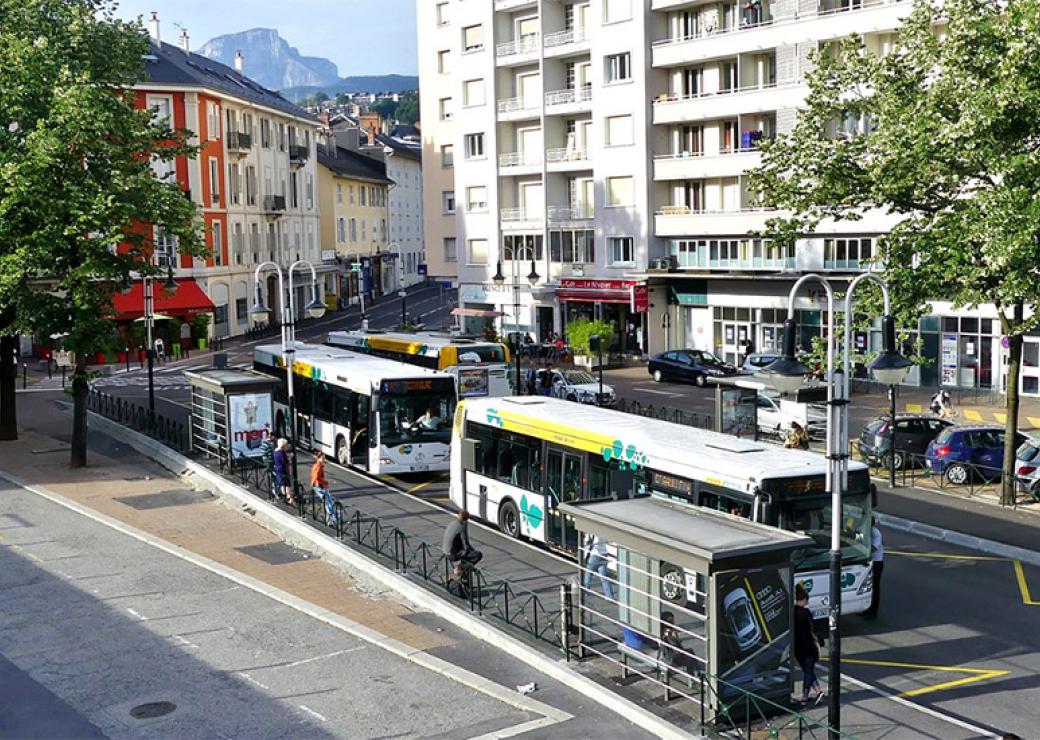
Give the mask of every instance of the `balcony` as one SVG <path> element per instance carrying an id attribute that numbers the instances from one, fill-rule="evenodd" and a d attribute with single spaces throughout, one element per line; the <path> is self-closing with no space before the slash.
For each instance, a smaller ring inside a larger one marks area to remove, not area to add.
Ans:
<path id="1" fill-rule="evenodd" d="M 594 206 L 590 204 L 579 203 L 574 205 L 564 206 L 549 206 L 548 211 L 548 220 L 551 224 L 558 225 L 590 220 L 594 218 Z"/>
<path id="2" fill-rule="evenodd" d="M 537 0 L 494 0 L 494 9 L 496 12 L 505 11 L 516 10 L 529 7 L 537 7 Z"/>
<path id="3" fill-rule="evenodd" d="M 498 164 L 500 169 L 510 171 L 502 173 L 511 175 L 532 174 L 541 170 L 542 159 L 542 155 L 540 151 L 530 151 L 526 152 L 518 152 L 502 153 L 498 155 Z"/>
<path id="4" fill-rule="evenodd" d="M 283 195 L 266 195 L 263 199 L 263 210 L 269 214 L 276 217 L 286 210 L 286 197 Z"/>
<path id="5" fill-rule="evenodd" d="M 501 228 L 505 230 L 516 230 L 540 227 L 543 221 L 543 214 L 542 209 L 538 209 L 523 207 L 501 208 L 499 216 L 501 224 Z"/>
<path id="6" fill-rule="evenodd" d="M 531 118 L 536 118 L 540 116 L 540 111 L 537 100 L 530 96 L 526 97 L 516 97 L 497 100 L 498 119 L 502 121 L 512 121 L 523 120 Z"/>
<path id="7" fill-rule="evenodd" d="M 695 0 L 651 0 L 651 10 L 655 11 L 659 11 L 677 9 L 686 6 L 691 6 L 695 4 Z"/>
<path id="8" fill-rule="evenodd" d="M 547 113 L 558 114 L 567 114 L 591 110 L 592 90 L 590 84 L 582 87 L 552 91 L 545 93 L 545 104 Z"/>
<path id="9" fill-rule="evenodd" d="M 653 124 L 662 124 L 730 118 L 753 113 L 773 111 L 801 106 L 806 89 L 798 81 L 779 84 L 774 83 L 682 96 L 665 93 L 653 101 Z"/>
<path id="10" fill-rule="evenodd" d="M 543 39 L 544 56 L 549 57 L 564 56 L 568 54 L 580 53 L 588 50 L 590 39 L 585 28 L 574 28 L 545 35 Z"/>
<path id="11" fill-rule="evenodd" d="M 692 211 L 686 206 L 665 205 L 655 215 L 655 237 L 686 237 L 728 234 L 742 234 L 752 231 L 764 230 L 767 219 L 777 214 L 776 210 L 750 207 L 730 210 Z"/>
<path id="12" fill-rule="evenodd" d="M 737 149 L 710 155 L 702 153 L 685 152 L 674 154 L 658 155 L 654 156 L 654 170 L 653 177 L 655 181 L 682 180 L 737 176 L 759 165 L 761 161 L 761 154 L 756 147 L 745 149 Z"/>
<path id="13" fill-rule="evenodd" d="M 555 172 L 571 170 L 589 169 L 592 165 L 588 158 L 588 151 L 582 148 L 569 147 L 565 148 L 555 148 L 546 150 L 545 155 L 548 170 Z"/>
<path id="14" fill-rule="evenodd" d="M 241 132 L 233 131 L 226 134 L 227 147 L 229 152 L 243 154 L 248 152 L 252 146 L 252 135 Z"/>
<path id="15" fill-rule="evenodd" d="M 540 48 L 541 38 L 539 34 L 532 34 L 513 41 L 501 43 L 496 46 L 496 60 L 510 64 L 522 64 L 536 59 Z"/>
<path id="16" fill-rule="evenodd" d="M 288 148 L 290 163 L 298 166 L 303 164 L 309 158 L 309 147 L 295 144 L 290 144 Z"/>

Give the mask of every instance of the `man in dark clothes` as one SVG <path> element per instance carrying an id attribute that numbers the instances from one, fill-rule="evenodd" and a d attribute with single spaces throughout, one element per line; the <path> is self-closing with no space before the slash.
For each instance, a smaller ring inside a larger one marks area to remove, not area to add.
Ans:
<path id="1" fill-rule="evenodd" d="M 456 575 L 461 575 L 464 561 L 469 566 L 477 564 L 482 558 L 483 554 L 471 546 L 468 535 L 468 511 L 460 510 L 456 519 L 451 522 L 445 532 L 442 545 L 445 555 L 452 564 Z"/>
<path id="2" fill-rule="evenodd" d="M 795 590 L 794 625 L 794 654 L 803 672 L 803 681 L 802 702 L 808 702 L 811 698 L 818 703 L 823 694 L 815 673 L 815 664 L 820 660 L 817 639 L 821 647 L 824 641 L 814 633 L 812 614 L 807 607 L 809 598 L 808 593 L 801 584 L 797 584 Z"/>

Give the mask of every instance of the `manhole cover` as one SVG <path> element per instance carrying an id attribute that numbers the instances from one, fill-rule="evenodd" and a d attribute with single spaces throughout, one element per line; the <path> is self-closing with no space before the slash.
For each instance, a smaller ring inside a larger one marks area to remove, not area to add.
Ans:
<path id="1" fill-rule="evenodd" d="M 130 715 L 136 719 L 148 719 L 163 716 L 172 712 L 176 709 L 176 704 L 166 701 L 146 703 L 136 706 L 130 710 Z"/>
<path id="2" fill-rule="evenodd" d="M 250 557 L 254 558 L 271 565 L 283 565 L 307 560 L 309 557 L 307 553 L 281 542 L 273 542 L 262 544 L 238 547 L 235 549 Z"/>
<path id="3" fill-rule="evenodd" d="M 174 489 L 151 494 L 145 494 L 123 497 L 117 497 L 115 500 L 134 509 L 143 510 L 194 504 L 212 497 L 208 492 L 201 492 L 190 489 Z"/>

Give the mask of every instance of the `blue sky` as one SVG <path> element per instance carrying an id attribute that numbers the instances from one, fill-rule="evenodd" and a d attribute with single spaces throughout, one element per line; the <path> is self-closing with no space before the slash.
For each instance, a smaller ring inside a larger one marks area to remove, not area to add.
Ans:
<path id="1" fill-rule="evenodd" d="M 142 14 L 147 21 L 151 11 L 159 12 L 162 38 L 175 44 L 180 34 L 179 25 L 187 28 L 190 35 L 192 48 L 196 49 L 213 37 L 257 27 L 276 28 L 285 39 L 303 55 L 325 57 L 337 64 L 341 76 L 396 73 L 417 75 L 415 0 L 302 0 L 274 2 L 263 0 L 119 0 L 118 15 L 130 19 Z"/>

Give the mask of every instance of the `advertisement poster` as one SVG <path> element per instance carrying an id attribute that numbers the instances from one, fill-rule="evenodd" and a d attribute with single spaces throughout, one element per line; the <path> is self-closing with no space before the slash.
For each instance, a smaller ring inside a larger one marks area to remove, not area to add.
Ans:
<path id="1" fill-rule="evenodd" d="M 791 574 L 787 566 L 731 571 L 716 574 L 716 601 L 718 613 L 717 652 L 719 679 L 718 693 L 725 702 L 741 697 L 741 690 L 768 697 L 789 697 L 791 688 L 791 630 L 790 619 L 792 607 L 790 590 Z"/>
<path id="2" fill-rule="evenodd" d="M 482 397 L 489 395 L 489 386 L 488 373 L 487 369 L 481 368 L 461 369 L 458 372 L 458 381 L 459 383 L 458 394 L 460 398 Z"/>
<path id="3" fill-rule="evenodd" d="M 229 431 L 231 442 L 231 453 L 233 458 L 242 456 L 257 457 L 261 455 L 260 448 L 264 440 L 272 437 L 272 398 L 270 393 L 255 393 L 229 396 Z"/>
<path id="4" fill-rule="evenodd" d="M 753 389 L 737 388 L 720 388 L 719 411 L 720 429 L 722 433 L 744 438 L 755 439 L 757 430 L 757 391 Z"/>
<path id="5" fill-rule="evenodd" d="M 957 385 L 957 334 L 943 334 L 941 348 L 941 384 L 945 386 L 948 385 L 952 386 Z"/>

